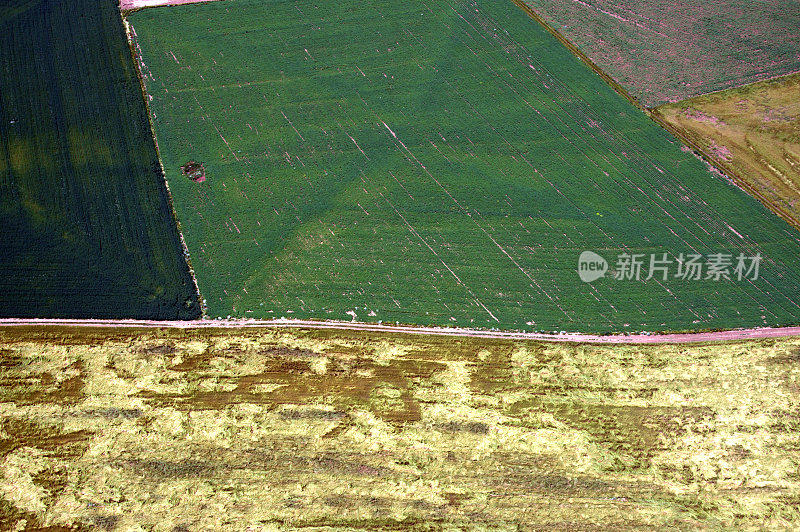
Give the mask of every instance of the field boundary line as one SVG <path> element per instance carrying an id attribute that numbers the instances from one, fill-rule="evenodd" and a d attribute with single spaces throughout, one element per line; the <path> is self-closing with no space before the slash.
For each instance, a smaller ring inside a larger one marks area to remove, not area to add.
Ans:
<path id="1" fill-rule="evenodd" d="M 535 12 L 522 0 L 511 0 L 514 4 L 522 10 L 531 18 L 542 26 L 569 50 L 604 80 L 613 89 L 636 107 L 647 114 L 648 109 L 643 105 L 621 85 L 595 63 L 574 44 L 554 27 L 550 25 L 547 21 Z"/>
<path id="2" fill-rule="evenodd" d="M 707 96 L 713 96 L 724 92 L 742 89 L 762 83 L 779 82 L 784 78 L 800 75 L 800 69 L 799 69 L 782 74 L 779 74 L 754 81 L 730 87 L 729 88 L 717 89 L 697 94 L 681 100 L 673 101 L 669 101 L 650 108 L 653 110 L 663 107 L 680 104 L 688 101 Z"/>
<path id="3" fill-rule="evenodd" d="M 720 158 L 706 152 L 699 142 L 695 141 L 693 134 L 669 123 L 663 117 L 659 108 L 647 111 L 649 116 L 658 124 L 689 146 L 693 152 L 713 167 L 720 171 L 738 187 L 758 201 L 775 214 L 783 219 L 795 229 L 800 230 L 800 220 L 781 207 L 779 204 L 767 197 L 739 175 L 736 169 Z"/>
<path id="4" fill-rule="evenodd" d="M 254 320 L 222 320 L 168 321 L 85 319 L 87 320 L 4 318 L 0 321 L 0 333 L 4 328 L 34 327 L 43 329 L 58 328 L 158 329 L 200 330 L 205 329 L 288 329 L 353 331 L 375 333 L 441 336 L 571 343 L 622 344 L 674 344 L 737 341 L 800 336 L 800 326 L 744 329 L 688 333 L 642 333 L 605 335 L 576 333 L 532 333 L 508 331 L 495 331 L 460 328 L 445 328 L 374 324 L 359 322 L 302 320 L 298 319 Z"/>
<path id="5" fill-rule="evenodd" d="M 738 174 L 738 172 L 724 161 L 706 152 L 689 134 L 667 122 L 661 115 L 658 107 L 650 109 L 644 106 L 619 83 L 595 63 L 573 43 L 543 18 L 535 12 L 522 0 L 510 0 L 518 7 L 555 37 L 571 52 L 594 71 L 616 92 L 623 97 L 657 124 L 692 149 L 693 153 L 721 173 L 736 186 L 759 202 L 794 228 L 800 231 L 800 220 L 786 211 L 780 206 L 757 190 Z M 702 94 L 687 99 L 682 102 L 706 95 Z M 750 85 L 747 84 L 733 89 Z"/>
<path id="6" fill-rule="evenodd" d="M 152 112 L 149 103 L 149 96 L 141 66 L 144 64 L 136 38 L 134 30 L 124 15 L 120 13 L 125 31 L 129 50 L 131 54 L 139 83 L 142 98 L 144 102 L 152 139 L 160 169 L 173 222 L 178 233 L 184 260 L 186 264 L 194 286 L 194 292 L 198 299 L 201 317 L 206 317 L 206 311 L 205 302 L 200 291 L 188 248 L 183 233 L 181 224 L 174 206 L 174 200 L 166 177 L 166 173 L 156 135 Z"/>

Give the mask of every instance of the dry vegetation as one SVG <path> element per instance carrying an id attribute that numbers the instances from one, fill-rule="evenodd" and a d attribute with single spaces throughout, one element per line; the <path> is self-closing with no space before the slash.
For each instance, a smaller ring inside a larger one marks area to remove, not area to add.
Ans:
<path id="1" fill-rule="evenodd" d="M 267 529 L 301 527 L 442 529 L 452 527 L 507 529 L 528 528 L 570 530 L 645 528 L 698 529 L 758 527 L 787 528 L 799 522 L 800 482 L 797 473 L 800 339 L 694 346 L 595 346 L 316 331 L 108 331 L 6 328 L 0 330 L 0 397 L 2 408 L 0 451 L 0 528 L 55 526 L 135 530 Z"/>
<path id="2" fill-rule="evenodd" d="M 663 106 L 655 110 L 656 114 L 678 129 L 681 135 L 703 148 L 705 153 L 748 185 L 771 206 L 798 224 L 800 217 L 800 100 L 798 96 L 800 89 L 800 78 L 799 74 L 695 98 L 678 103 Z"/>

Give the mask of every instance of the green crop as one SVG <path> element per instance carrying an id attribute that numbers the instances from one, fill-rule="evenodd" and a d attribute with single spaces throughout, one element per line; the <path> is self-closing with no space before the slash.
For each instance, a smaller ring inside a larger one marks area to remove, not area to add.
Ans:
<path id="1" fill-rule="evenodd" d="M 142 59 L 161 156 L 209 316 L 316 318 L 549 331 L 687 330 L 791 324 L 799 322 L 800 244 L 793 229 L 705 165 L 626 100 L 511 2 L 274 2 L 237 0 L 136 11 L 130 18 Z M 578 256 L 591 249 L 613 262 L 619 253 L 726 253 L 764 256 L 757 281 L 614 280 L 607 276 L 588 285 L 577 277 Z M 207 180 L 197 184 L 180 173 L 188 160 L 203 163 Z"/>

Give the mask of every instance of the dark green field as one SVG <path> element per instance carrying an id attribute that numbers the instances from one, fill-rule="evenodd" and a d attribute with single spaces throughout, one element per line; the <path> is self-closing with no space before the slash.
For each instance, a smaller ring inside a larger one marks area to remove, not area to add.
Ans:
<path id="1" fill-rule="evenodd" d="M 137 75 L 116 3 L 112 0 L 16 0 L 0 5 L 0 236 L 0 317 L 50 317 L 182 319 L 199 317 L 200 309 L 182 249 L 163 180 Z"/>
<path id="2" fill-rule="evenodd" d="M 233 0 L 139 11 L 129 16 L 141 53 L 162 158 L 200 286 L 211 316 L 324 318 L 531 330 L 607 331 L 728 328 L 800 323 L 800 243 L 796 232 L 754 200 L 716 174 L 619 95 L 512 2 L 301 2 Z M 576 272 L 579 254 L 593 249 L 613 263 L 619 253 L 726 253 L 764 256 L 759 280 L 662 280 L 582 282 Z M 189 160 L 205 163 L 207 181 L 195 184 L 179 172 Z"/>

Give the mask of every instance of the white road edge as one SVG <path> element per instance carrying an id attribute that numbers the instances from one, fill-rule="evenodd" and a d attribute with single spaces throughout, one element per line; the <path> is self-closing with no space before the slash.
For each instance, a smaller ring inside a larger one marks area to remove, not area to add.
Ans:
<path id="1" fill-rule="evenodd" d="M 220 1 L 218 0 L 120 0 L 120 9 L 125 10 L 136 9 L 146 7 L 155 7 L 169 5 L 174 5 L 212 1 Z"/>
<path id="2" fill-rule="evenodd" d="M 335 330 L 444 336 L 559 342 L 613 344 L 653 344 L 715 342 L 800 336 L 800 327 L 763 328 L 741 329 L 693 333 L 644 333 L 603 335 L 576 333 L 536 333 L 482 330 L 461 328 L 389 325 L 339 321 L 322 321 L 291 319 L 263 320 L 242 320 L 236 319 L 181 321 L 115 320 L 90 319 L 82 320 L 58 319 L 28 319 L 6 318 L 0 320 L 0 328 L 28 326 L 45 327 L 130 328 L 138 329 L 159 328 L 194 329 L 235 328 L 260 328 L 331 329 Z"/>

